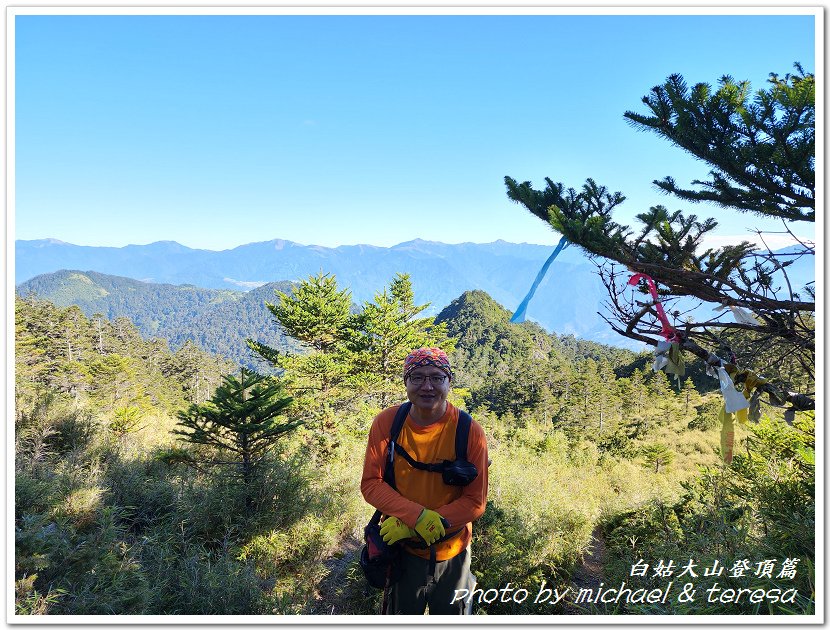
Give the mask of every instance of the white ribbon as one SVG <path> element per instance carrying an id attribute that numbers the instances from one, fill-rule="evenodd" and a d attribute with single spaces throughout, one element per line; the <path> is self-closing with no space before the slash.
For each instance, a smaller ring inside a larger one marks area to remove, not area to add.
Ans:
<path id="1" fill-rule="evenodd" d="M 733 413 L 749 407 L 749 402 L 743 394 L 737 391 L 732 380 L 725 369 L 719 366 L 715 368 L 719 379 L 720 387 L 725 403 L 725 409 L 727 413 Z"/>
<path id="2" fill-rule="evenodd" d="M 653 371 L 656 372 L 664 368 L 668 363 L 668 352 L 671 347 L 671 342 L 664 340 L 660 340 L 657 344 L 655 352 L 655 359 L 653 365 Z"/>
<path id="3" fill-rule="evenodd" d="M 752 312 L 744 308 L 736 306 L 729 306 L 730 310 L 735 318 L 736 322 L 751 325 L 757 325 L 759 322 Z"/>
<path id="4" fill-rule="evenodd" d="M 758 325 L 760 322 L 751 311 L 742 307 L 721 305 L 713 310 L 717 311 L 721 311 L 727 308 L 731 311 L 737 323 L 752 325 Z"/>

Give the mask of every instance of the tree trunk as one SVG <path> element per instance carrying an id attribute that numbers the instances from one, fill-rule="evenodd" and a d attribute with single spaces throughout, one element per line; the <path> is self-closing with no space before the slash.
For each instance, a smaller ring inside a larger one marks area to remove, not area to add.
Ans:
<path id="1" fill-rule="evenodd" d="M 251 456 L 248 443 L 248 436 L 243 436 L 243 461 L 242 465 L 243 471 L 243 480 L 245 495 L 245 504 L 246 514 L 251 514 L 253 506 L 253 499 L 251 486 L 252 478 L 252 465 Z"/>
<path id="2" fill-rule="evenodd" d="M 96 319 L 98 330 L 99 342 L 98 346 L 99 354 L 104 355 L 103 348 L 103 341 L 102 322 L 100 318 Z"/>

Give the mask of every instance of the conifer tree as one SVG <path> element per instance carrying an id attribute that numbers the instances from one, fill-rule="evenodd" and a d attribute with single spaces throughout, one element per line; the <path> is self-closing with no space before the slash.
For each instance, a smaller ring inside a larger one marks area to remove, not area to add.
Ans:
<path id="1" fill-rule="evenodd" d="M 301 342 L 303 347 L 296 353 L 281 352 L 258 341 L 249 339 L 247 343 L 252 350 L 282 371 L 288 389 L 295 397 L 295 411 L 311 419 L 319 428 L 314 435 L 321 455 L 326 458 L 339 443 L 335 437 L 338 413 L 348 396 L 344 389 L 349 375 L 353 373 L 352 357 L 345 346 L 352 332 L 351 294 L 348 289 L 339 290 L 336 277 L 322 272 L 296 283 L 291 292 L 274 291 L 279 299 L 276 303 L 266 302 L 266 306 L 288 335 Z"/>
<path id="2" fill-rule="evenodd" d="M 223 382 L 206 403 L 191 405 L 186 411 L 178 412 L 179 428 L 172 431 L 188 442 L 212 447 L 223 453 L 230 454 L 239 465 L 246 488 L 250 488 L 256 467 L 264 455 L 275 446 L 276 440 L 299 426 L 302 421 L 286 419 L 284 413 L 292 402 L 292 398 L 285 394 L 282 383 L 276 378 L 258 374 L 242 368 L 238 377 L 231 374 L 224 377 Z M 252 504 L 251 490 L 247 489 L 246 506 L 250 508 Z"/>
<path id="3" fill-rule="evenodd" d="M 109 354 L 102 357 L 97 355 L 89 363 L 88 371 L 91 385 L 94 389 L 91 393 L 93 398 L 104 409 L 112 411 L 120 407 L 131 406 L 145 397 L 145 391 L 138 379 L 142 366 L 140 362 L 130 357 L 114 354 Z"/>
<path id="4" fill-rule="evenodd" d="M 655 401 L 659 401 L 665 399 L 673 394 L 671 382 L 664 372 L 659 370 L 651 374 L 647 384 L 647 389 L 649 393 L 649 397 Z"/>
<path id="5" fill-rule="evenodd" d="M 289 335 L 305 344 L 307 351 L 295 354 L 284 353 L 254 340 L 248 340 L 248 345 L 262 357 L 287 373 L 292 388 L 301 392 L 318 392 L 324 396 L 332 396 L 333 390 L 344 381 L 349 372 L 348 362 L 343 354 L 345 342 L 351 334 L 351 295 L 349 289 L 339 290 L 335 276 L 321 272 L 298 283 L 291 293 L 276 291 L 279 301 L 275 303 L 266 302 L 266 306 Z"/>
<path id="6" fill-rule="evenodd" d="M 53 348 L 50 321 L 56 318 L 56 307 L 49 302 L 36 300 L 32 297 L 23 298 L 15 296 L 15 375 L 16 391 L 32 389 L 34 385 L 48 385 L 54 367 L 57 362 L 57 353 Z"/>
<path id="7" fill-rule="evenodd" d="M 231 371 L 236 367 L 230 361 L 204 351 L 192 340 L 188 339 L 171 357 L 168 353 L 161 362 L 160 368 L 165 375 L 181 384 L 182 388 L 190 403 L 200 403 L 205 402 L 220 383 L 223 375 Z"/>
<path id="8" fill-rule="evenodd" d="M 629 377 L 617 379 L 616 383 L 617 387 L 617 394 L 621 400 L 621 413 L 628 417 L 641 415 L 643 411 L 647 398 L 646 391 L 646 380 L 643 371 L 639 368 L 634 368 Z"/>
<path id="9" fill-rule="evenodd" d="M 108 428 L 119 441 L 123 445 L 126 441 L 127 435 L 141 430 L 144 426 L 142 424 L 142 411 L 140 407 L 133 405 L 122 406 L 114 410 L 112 417 L 108 424 Z"/>
<path id="10" fill-rule="evenodd" d="M 436 324 L 433 317 L 418 317 L 430 304 L 416 305 L 409 274 L 397 274 L 388 287 L 376 293 L 373 301 L 364 302 L 357 313 L 352 312 L 350 291 L 338 289 L 336 276 L 321 273 L 299 282 L 292 295 L 278 292 L 280 303 L 266 305 L 289 335 L 307 344 L 307 351 L 296 355 L 282 353 L 250 339 L 249 346 L 267 360 L 284 369 L 291 388 L 306 395 L 301 404 L 309 406 L 321 419 L 321 429 L 331 428 L 325 419 L 331 417 L 331 410 L 358 392 L 378 395 L 382 406 L 390 403 L 393 389 L 400 396 L 400 388 L 392 384 L 400 378 L 403 361 L 407 353 L 414 348 L 427 345 L 438 345 L 450 352 L 454 346 L 447 336 L 445 324 Z"/>
<path id="11" fill-rule="evenodd" d="M 620 418 L 622 403 L 617 394 L 618 389 L 614 372 L 611 364 L 606 358 L 602 358 L 597 365 L 599 381 L 597 387 L 598 393 L 595 411 L 599 416 L 598 421 L 598 432 L 614 430 Z"/>
<path id="12" fill-rule="evenodd" d="M 418 317 L 430 304 L 416 305 L 409 275 L 398 273 L 388 287 L 375 294 L 373 302 L 364 302 L 361 312 L 354 317 L 351 328 L 354 333 L 348 344 L 353 352 L 359 379 L 368 384 L 380 394 L 380 404 L 385 407 L 391 403 L 393 398 L 401 395 L 400 381 L 403 362 L 407 354 L 413 349 L 426 346 L 439 346 L 447 352 L 453 351 L 454 345 L 446 335 L 446 323 L 436 324 L 433 317 Z"/>
<path id="13" fill-rule="evenodd" d="M 749 81 L 736 82 L 730 75 L 722 77 L 717 91 L 704 83 L 697 84 L 690 90 L 682 76 L 675 73 L 643 99 L 651 113 L 644 115 L 629 111 L 624 115 L 636 128 L 654 131 L 713 167 L 710 181 L 693 181 L 698 189 L 682 189 L 670 176 L 654 183 L 665 192 L 691 202 L 708 201 L 725 208 L 793 221 L 815 221 L 815 75 L 805 74 L 800 64 L 794 64 L 798 73 L 781 78 L 774 73 L 769 76 L 770 89 L 751 94 Z"/>
<path id="14" fill-rule="evenodd" d="M 331 352 L 338 343 L 344 339 L 350 313 L 351 295 L 349 290 L 339 290 L 335 276 L 321 272 L 298 284 L 291 295 L 277 290 L 278 304 L 266 303 L 269 310 L 291 336 L 310 345 L 316 351 L 326 353 Z"/>
<path id="15" fill-rule="evenodd" d="M 759 370 L 767 370 L 788 358 L 797 357 L 799 368 L 813 381 L 815 361 L 814 325 L 814 288 L 791 287 L 785 270 L 797 257 L 814 255 L 814 243 L 801 242 L 785 255 L 764 251 L 746 241 L 717 248 L 702 248 L 702 239 L 718 225 L 714 218 L 702 219 L 657 205 L 638 215 L 639 229 L 613 221 L 614 211 L 626 198 L 589 179 L 579 192 L 547 177 L 543 191 L 505 176 L 508 198 L 517 202 L 598 261 L 601 276 L 609 294 L 609 313 L 602 315 L 617 333 L 655 346 L 666 328 L 643 281 L 636 299 L 626 285 L 632 272 L 647 274 L 657 283 L 659 298 L 672 318 L 669 325 L 678 333 L 682 350 L 736 374 L 736 358 Z M 670 177 L 654 182 L 662 191 L 689 202 L 711 202 L 726 209 L 782 219 L 783 229 L 791 234 L 788 221 L 815 221 L 815 77 L 796 63 L 796 72 L 782 77 L 771 73 L 768 88 L 752 93 L 749 83 L 724 76 L 716 89 L 702 82 L 689 89 L 681 75 L 673 75 L 642 99 L 650 114 L 625 113 L 625 118 L 637 129 L 655 132 L 712 167 L 709 180 L 691 182 L 696 188 L 682 188 Z M 722 315 L 695 322 L 672 307 L 684 296 L 712 306 L 744 309 L 734 321 Z M 813 409 L 812 385 L 798 393 L 767 383 L 761 386 L 773 403 L 788 402 L 793 409 Z M 745 331 L 747 346 L 725 350 L 723 340 L 728 331 Z M 777 354 L 762 361 L 755 361 L 762 349 L 774 348 Z"/>
<path id="16" fill-rule="evenodd" d="M 674 453 L 661 443 L 653 443 L 642 447 L 641 452 L 648 466 L 654 466 L 656 474 L 660 472 L 661 467 L 665 469 L 674 459 Z"/>

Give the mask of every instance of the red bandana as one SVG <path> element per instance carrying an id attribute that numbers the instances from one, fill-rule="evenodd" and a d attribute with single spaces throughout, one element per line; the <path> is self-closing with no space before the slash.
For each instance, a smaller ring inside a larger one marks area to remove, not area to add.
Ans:
<path id="1" fill-rule="evenodd" d="M 449 378 L 453 378 L 449 360 L 447 354 L 439 348 L 435 347 L 425 347 L 413 351 L 407 356 L 404 362 L 404 366 L 403 375 L 405 379 L 409 372 L 418 367 L 422 367 L 428 365 L 432 365 L 440 369 L 446 373 Z"/>

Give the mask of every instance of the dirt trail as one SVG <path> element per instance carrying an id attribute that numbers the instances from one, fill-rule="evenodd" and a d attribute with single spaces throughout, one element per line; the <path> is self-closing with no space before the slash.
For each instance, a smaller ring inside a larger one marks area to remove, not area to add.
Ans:
<path id="1" fill-rule="evenodd" d="M 347 573 L 350 566 L 358 557 L 363 543 L 353 538 L 347 538 L 343 542 L 339 552 L 328 558 L 324 563 L 328 570 L 328 574 L 319 584 L 318 600 L 309 607 L 308 614 L 332 615 L 337 614 L 349 614 L 356 612 L 349 609 L 348 602 L 344 601 L 345 597 L 344 588 L 347 581 Z"/>
<path id="2" fill-rule="evenodd" d="M 577 591 L 581 588 L 597 589 L 605 578 L 604 569 L 606 557 L 606 546 L 601 529 L 598 525 L 592 532 L 592 539 L 587 551 L 583 558 L 583 562 L 576 570 L 572 578 L 572 582 L 573 588 Z M 570 614 L 579 614 L 583 612 L 574 607 Z"/>

